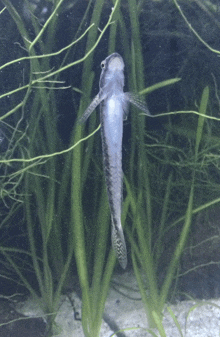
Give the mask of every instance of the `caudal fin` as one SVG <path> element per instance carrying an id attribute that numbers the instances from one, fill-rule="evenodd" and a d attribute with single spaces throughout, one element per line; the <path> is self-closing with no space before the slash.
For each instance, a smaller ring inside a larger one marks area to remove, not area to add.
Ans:
<path id="1" fill-rule="evenodd" d="M 112 221 L 112 234 L 111 232 L 112 245 L 118 259 L 119 263 L 123 269 L 125 269 L 127 265 L 127 252 L 126 245 L 122 228 L 121 223 L 117 224 Z"/>

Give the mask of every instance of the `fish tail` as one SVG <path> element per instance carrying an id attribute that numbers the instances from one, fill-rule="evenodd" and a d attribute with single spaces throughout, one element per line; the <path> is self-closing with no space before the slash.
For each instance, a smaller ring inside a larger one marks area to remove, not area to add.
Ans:
<path id="1" fill-rule="evenodd" d="M 118 223 L 116 223 L 113 219 L 112 221 L 112 232 L 111 237 L 112 241 L 112 245 L 118 259 L 119 263 L 123 269 L 125 269 L 127 265 L 127 252 L 126 245 L 125 241 L 122 227 L 120 222 Z"/>

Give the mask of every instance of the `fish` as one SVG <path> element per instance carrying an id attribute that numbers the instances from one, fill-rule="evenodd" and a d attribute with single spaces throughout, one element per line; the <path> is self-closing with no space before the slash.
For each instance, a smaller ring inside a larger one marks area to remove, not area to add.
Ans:
<path id="1" fill-rule="evenodd" d="M 149 111 L 146 104 L 138 95 L 128 92 L 124 92 L 124 69 L 125 65 L 122 56 L 115 52 L 107 57 L 101 64 L 102 69 L 99 84 L 99 92 L 77 122 L 81 123 L 85 122 L 98 105 L 100 105 L 100 114 L 101 132 L 104 173 L 111 216 L 111 238 L 112 246 L 121 267 L 126 270 L 127 262 L 127 250 L 121 221 L 121 217 L 123 196 L 123 182 L 122 157 L 123 120 L 127 119 L 129 108 L 129 103 L 133 104 L 141 110 L 150 115 Z"/>

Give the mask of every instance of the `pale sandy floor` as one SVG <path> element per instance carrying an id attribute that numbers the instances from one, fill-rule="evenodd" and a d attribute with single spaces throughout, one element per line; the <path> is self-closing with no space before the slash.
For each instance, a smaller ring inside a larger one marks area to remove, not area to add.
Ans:
<path id="1" fill-rule="evenodd" d="M 134 277 L 130 272 L 114 277 L 113 282 L 106 304 L 105 313 L 101 331 L 100 337 L 110 337 L 113 333 L 113 326 L 117 329 L 121 329 L 120 337 L 148 337 L 153 336 L 146 330 L 148 327 L 146 315 Z M 169 306 L 174 313 L 180 325 L 184 337 L 215 337 L 220 336 L 220 300 L 211 300 L 209 301 L 200 301 L 201 305 L 191 311 L 196 302 L 190 301 L 186 301 L 180 302 L 176 305 Z M 56 335 L 60 337 L 84 337 L 80 321 L 74 320 L 73 301 L 75 310 L 79 312 L 79 318 L 81 314 L 81 301 L 76 295 L 72 294 L 69 299 L 65 296 L 62 297 L 60 306 L 56 321 L 57 325 Z M 164 315 L 163 324 L 167 337 L 177 337 L 181 335 L 176 326 L 167 309 L 164 309 Z M 36 309 L 36 305 L 30 300 L 17 309 L 26 315 L 30 316 L 39 315 L 40 311 Z M 154 330 L 157 336 L 161 335 L 155 330 Z M 124 328 L 127 331 L 122 331 Z"/>

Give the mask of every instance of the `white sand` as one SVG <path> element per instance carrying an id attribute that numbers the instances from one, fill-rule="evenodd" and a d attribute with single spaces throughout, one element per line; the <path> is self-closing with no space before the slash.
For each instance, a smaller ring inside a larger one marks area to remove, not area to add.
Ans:
<path id="1" fill-rule="evenodd" d="M 140 296 L 134 276 L 130 271 L 119 276 L 115 276 L 107 299 L 103 323 L 101 330 L 100 337 L 109 337 L 114 333 L 111 328 L 113 326 L 121 330 L 121 333 L 116 336 L 125 337 L 148 337 L 152 336 L 147 330 L 148 326 L 146 314 L 142 301 L 140 300 Z M 212 300 L 208 301 L 186 301 L 180 302 L 176 305 L 169 305 L 178 320 L 183 336 L 188 337 L 215 337 L 220 336 L 220 300 Z M 74 313 L 72 303 L 74 302 L 75 310 L 79 312 L 79 317 L 81 317 L 81 300 L 74 294 L 70 294 L 71 301 L 67 296 L 62 296 L 59 311 L 56 319 L 57 327 L 56 336 L 63 337 L 84 337 L 80 321 L 74 319 Z M 164 313 L 163 324 L 167 337 L 177 337 L 181 335 L 166 307 Z M 28 316 L 35 316 L 40 314 L 39 308 L 30 300 L 21 305 L 16 310 Z M 194 310 L 190 311 L 196 303 L 201 303 Z M 154 330 L 157 336 L 161 336 L 158 331 Z"/>

